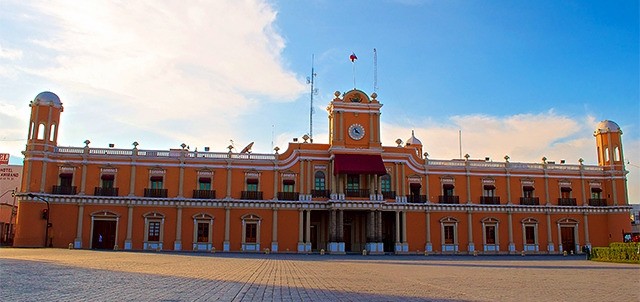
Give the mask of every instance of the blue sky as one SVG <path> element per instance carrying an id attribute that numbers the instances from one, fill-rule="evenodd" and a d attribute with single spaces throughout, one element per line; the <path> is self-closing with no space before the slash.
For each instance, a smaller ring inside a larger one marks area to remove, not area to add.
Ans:
<path id="1" fill-rule="evenodd" d="M 311 55 L 315 55 L 316 87 L 314 125 L 315 142 L 327 142 L 327 106 L 335 90 L 346 91 L 353 88 L 353 69 L 348 57 L 353 51 L 359 58 L 356 63 L 356 88 L 373 93 L 373 48 L 378 50 L 378 95 L 382 103 L 383 143 L 391 146 L 397 137 L 406 140 L 413 129 L 433 159 L 459 158 L 458 131 L 462 132 L 462 150 L 473 158 L 489 157 L 499 162 L 507 153 L 513 161 L 539 161 L 542 156 L 574 165 L 582 157 L 588 165 L 597 163 L 593 130 L 599 120 L 610 119 L 622 126 L 631 202 L 640 203 L 640 144 L 639 9 L 637 1 L 428 1 L 413 0 L 343 1 L 213 1 L 209 3 L 186 3 L 174 1 L 98 2 L 57 2 L 0 0 L 0 137 L 0 152 L 12 153 L 12 162 L 19 163 L 26 139 L 29 111 L 28 102 L 38 93 L 47 89 L 59 95 L 65 107 L 60 128 L 59 145 L 81 146 L 89 138 L 92 147 L 106 147 L 110 142 L 121 148 L 129 148 L 134 140 L 144 149 L 174 149 L 184 142 L 192 148 L 224 152 L 232 140 L 238 149 L 254 140 L 254 152 L 269 153 L 275 145 L 284 150 L 288 141 L 309 132 L 309 88 L 305 80 L 311 69 Z"/>

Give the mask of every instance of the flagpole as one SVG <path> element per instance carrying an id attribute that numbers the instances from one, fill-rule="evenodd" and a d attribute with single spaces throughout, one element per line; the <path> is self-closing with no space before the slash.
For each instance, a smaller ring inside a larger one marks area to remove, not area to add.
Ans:
<path id="1" fill-rule="evenodd" d="M 353 77 L 354 89 L 356 89 L 356 83 L 355 68 L 355 61 L 352 61 L 353 71 Z"/>

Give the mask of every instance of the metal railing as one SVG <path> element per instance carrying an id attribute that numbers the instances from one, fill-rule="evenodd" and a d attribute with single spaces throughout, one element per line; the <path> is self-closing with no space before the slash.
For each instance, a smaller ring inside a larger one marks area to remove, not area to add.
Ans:
<path id="1" fill-rule="evenodd" d="M 439 201 L 439 203 L 446 204 L 459 204 L 459 196 L 450 196 L 440 195 L 438 199 Z"/>
<path id="2" fill-rule="evenodd" d="M 480 200 L 480 203 L 483 204 L 500 204 L 500 197 L 496 196 L 490 196 L 492 197 L 486 196 L 482 196 Z"/>
<path id="3" fill-rule="evenodd" d="M 54 185 L 52 189 L 52 194 L 63 195 L 74 195 L 78 194 L 76 192 L 77 187 L 75 186 L 64 186 Z"/>
<path id="4" fill-rule="evenodd" d="M 370 195 L 370 190 L 368 189 L 345 189 L 345 196 L 348 197 L 361 197 L 359 198 L 365 197 L 369 197 Z"/>
<path id="5" fill-rule="evenodd" d="M 296 201 L 299 200 L 299 193 L 297 192 L 278 192 L 277 194 L 278 200 Z"/>
<path id="6" fill-rule="evenodd" d="M 558 198 L 558 205 L 561 206 L 575 206 L 577 205 L 576 198 Z"/>
<path id="7" fill-rule="evenodd" d="M 97 196 L 118 196 L 118 188 L 116 187 L 95 187 L 94 190 L 94 195 Z"/>
<path id="8" fill-rule="evenodd" d="M 523 205 L 539 205 L 539 197 L 520 197 L 520 204 Z"/>
<path id="9" fill-rule="evenodd" d="M 144 191 L 144 197 L 152 197 L 163 198 L 167 198 L 168 194 L 168 190 L 166 189 L 159 189 L 145 188 Z"/>
<path id="10" fill-rule="evenodd" d="M 325 198 L 330 198 L 330 190 L 317 190 L 313 189 L 315 190 L 311 190 L 311 193 L 312 197 Z"/>
<path id="11" fill-rule="evenodd" d="M 426 203 L 427 201 L 427 196 L 425 195 L 407 195 L 406 198 L 407 198 L 407 202 L 412 203 Z"/>
<path id="12" fill-rule="evenodd" d="M 591 198 L 593 199 L 589 199 L 589 205 L 592 206 L 607 206 L 607 200 L 605 199 L 597 199 Z"/>
<path id="13" fill-rule="evenodd" d="M 215 199 L 216 197 L 216 191 L 214 190 L 193 190 L 193 198 L 196 199 Z"/>
<path id="14" fill-rule="evenodd" d="M 263 192 L 261 191 L 242 191 L 241 194 L 241 199 L 248 200 L 262 200 L 263 198 Z"/>

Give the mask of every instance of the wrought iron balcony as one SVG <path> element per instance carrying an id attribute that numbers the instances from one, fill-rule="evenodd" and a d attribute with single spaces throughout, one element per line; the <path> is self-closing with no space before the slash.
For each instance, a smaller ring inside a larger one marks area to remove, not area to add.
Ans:
<path id="1" fill-rule="evenodd" d="M 193 198 L 196 199 L 215 199 L 216 197 L 216 191 L 214 190 L 193 190 Z"/>
<path id="2" fill-rule="evenodd" d="M 425 195 L 407 195 L 407 202 L 412 203 L 426 203 L 427 201 L 427 196 Z"/>
<path id="3" fill-rule="evenodd" d="M 299 200 L 299 193 L 297 192 L 278 192 L 278 200 L 282 200 L 295 201 Z"/>
<path id="4" fill-rule="evenodd" d="M 94 190 L 94 195 L 97 196 L 118 196 L 118 188 L 116 187 L 95 187 Z"/>
<path id="5" fill-rule="evenodd" d="M 52 194 L 65 195 L 76 195 L 76 186 L 62 186 L 54 185 L 52 190 Z"/>
<path id="6" fill-rule="evenodd" d="M 523 205 L 540 205 L 539 201 L 539 197 L 520 197 L 520 204 Z"/>
<path id="7" fill-rule="evenodd" d="M 345 196 L 348 197 L 366 197 L 366 198 L 370 197 L 370 190 L 368 189 L 346 189 L 345 192 Z"/>
<path id="8" fill-rule="evenodd" d="M 383 198 L 386 199 L 395 199 L 396 195 L 396 192 L 394 191 L 382 191 Z"/>
<path id="9" fill-rule="evenodd" d="M 577 205 L 576 198 L 558 198 L 558 205 L 561 206 L 575 206 Z"/>
<path id="10" fill-rule="evenodd" d="M 311 190 L 311 193 L 312 197 L 326 198 L 330 198 L 330 190 L 317 190 L 313 189 L 315 190 Z"/>
<path id="11" fill-rule="evenodd" d="M 496 205 L 500 204 L 500 197 L 496 196 L 490 196 L 492 197 L 486 196 L 482 196 L 480 200 L 481 204 L 496 204 Z"/>
<path id="12" fill-rule="evenodd" d="M 261 191 L 242 191 L 241 194 L 241 199 L 248 200 L 262 200 L 263 198 L 263 192 Z"/>
<path id="13" fill-rule="evenodd" d="M 440 195 L 439 198 L 439 203 L 446 204 L 459 204 L 459 196 L 450 196 Z"/>
<path id="14" fill-rule="evenodd" d="M 591 198 L 593 199 L 589 199 L 589 205 L 592 206 L 607 206 L 607 200 L 605 199 L 597 199 Z"/>
<path id="15" fill-rule="evenodd" d="M 163 198 L 167 198 L 168 194 L 168 190 L 166 189 L 159 189 L 145 188 L 144 191 L 144 197 L 150 197 Z"/>

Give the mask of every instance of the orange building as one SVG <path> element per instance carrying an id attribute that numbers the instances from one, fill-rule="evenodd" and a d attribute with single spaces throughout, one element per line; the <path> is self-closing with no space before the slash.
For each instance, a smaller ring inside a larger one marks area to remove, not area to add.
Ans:
<path id="1" fill-rule="evenodd" d="M 380 140 L 380 104 L 375 93 L 369 96 L 357 89 L 343 93 L 337 92 L 328 107 L 330 134 L 328 144 L 314 143 L 306 136 L 299 142 L 291 142 L 284 153 L 263 154 L 224 152 L 201 152 L 182 149 L 163 151 L 138 149 L 135 142 L 132 149 L 92 148 L 87 140 L 85 147 L 58 147 L 57 142 L 63 107 L 59 98 L 51 92 L 40 93 L 31 103 L 31 115 L 22 181 L 15 246 L 26 247 L 48 246 L 99 249 L 230 251 L 312 252 L 324 250 L 330 253 L 360 252 L 431 253 L 547 253 L 580 252 L 582 246 L 605 246 L 614 241 L 622 241 L 622 234 L 631 230 L 620 128 L 612 121 L 602 121 L 595 132 L 598 166 L 558 164 L 547 161 L 532 163 L 500 162 L 481 160 L 430 160 L 420 141 L 412 135 L 405 144 L 399 140 L 392 146 L 384 146 Z"/>

